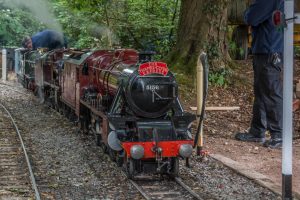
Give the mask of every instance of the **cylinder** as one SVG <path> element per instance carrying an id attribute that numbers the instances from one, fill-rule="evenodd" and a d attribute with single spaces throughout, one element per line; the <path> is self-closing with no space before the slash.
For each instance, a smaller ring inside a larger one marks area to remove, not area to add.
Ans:
<path id="1" fill-rule="evenodd" d="M 2 80 L 5 81 L 7 80 L 7 65 L 6 60 L 7 62 L 6 58 L 7 60 L 7 53 L 6 49 L 2 49 Z"/>

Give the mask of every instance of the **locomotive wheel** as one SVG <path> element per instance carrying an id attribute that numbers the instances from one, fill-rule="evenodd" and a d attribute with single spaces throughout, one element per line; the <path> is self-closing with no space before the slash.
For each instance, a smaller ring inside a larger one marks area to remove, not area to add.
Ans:
<path id="1" fill-rule="evenodd" d="M 64 104 L 62 103 L 58 105 L 58 111 L 62 116 L 63 114 L 63 112 Z"/>
<path id="2" fill-rule="evenodd" d="M 24 84 L 26 89 L 29 89 L 29 84 L 27 79 L 26 79 Z"/>
<path id="3" fill-rule="evenodd" d="M 59 112 L 62 116 L 63 115 L 64 109 L 65 108 L 61 107 L 59 108 Z"/>
<path id="4" fill-rule="evenodd" d="M 124 154 L 123 151 L 121 151 L 117 153 L 116 160 L 117 166 L 119 167 L 123 166 L 124 160 L 124 156 L 121 154 Z"/>
<path id="5" fill-rule="evenodd" d="M 71 110 L 69 113 L 69 114 L 68 118 L 70 122 L 75 123 L 77 122 L 77 117 L 75 113 L 73 113 L 75 112 Z"/>
<path id="6" fill-rule="evenodd" d="M 74 112 L 72 112 L 74 111 L 69 108 L 68 111 L 68 116 L 67 117 L 70 122 L 72 122 L 76 121 L 76 116 Z"/>
<path id="7" fill-rule="evenodd" d="M 173 179 L 174 178 L 179 176 L 179 160 L 176 156 L 175 158 L 172 158 L 171 163 L 171 170 L 170 175 Z"/>
<path id="8" fill-rule="evenodd" d="M 103 151 L 103 152 L 107 154 L 108 152 L 108 148 L 105 143 L 101 142 L 100 145 L 100 146 Z"/>
<path id="9" fill-rule="evenodd" d="M 36 87 L 35 88 L 33 92 L 34 96 L 38 96 L 38 86 Z"/>
<path id="10" fill-rule="evenodd" d="M 68 109 L 66 105 L 64 105 L 63 108 L 63 114 L 67 119 L 68 117 Z"/>
<path id="11" fill-rule="evenodd" d="M 100 123 L 98 120 L 95 124 L 95 137 L 96 145 L 99 146 L 101 145 L 102 139 L 101 132 Z"/>
<path id="12" fill-rule="evenodd" d="M 129 179 L 133 179 L 135 174 L 134 175 L 135 171 L 135 163 L 133 159 L 130 158 L 128 159 L 126 164 L 127 164 L 126 170 L 127 172 L 127 176 Z"/>
<path id="13" fill-rule="evenodd" d="M 51 108 L 54 110 L 55 110 L 55 104 L 54 103 L 51 99 L 49 100 Z"/>
<path id="14" fill-rule="evenodd" d="M 80 127 L 80 128 L 83 132 L 84 134 L 88 134 L 88 130 L 87 125 L 88 127 L 87 119 L 86 121 L 82 115 L 80 118 L 80 123 L 79 121 Z"/>
<path id="15" fill-rule="evenodd" d="M 102 140 L 101 135 L 96 133 L 95 136 L 96 145 L 99 146 L 101 146 L 101 142 Z"/>
<path id="16" fill-rule="evenodd" d="M 112 149 L 109 147 L 108 148 L 108 152 L 109 156 L 112 161 L 116 161 L 116 152 Z"/>
<path id="17" fill-rule="evenodd" d="M 55 111 L 59 112 L 59 108 L 57 104 L 54 103 L 54 110 L 57 110 Z"/>

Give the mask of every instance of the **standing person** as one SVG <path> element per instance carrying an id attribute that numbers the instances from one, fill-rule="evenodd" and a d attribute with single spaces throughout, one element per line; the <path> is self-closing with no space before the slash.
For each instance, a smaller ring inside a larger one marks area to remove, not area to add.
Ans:
<path id="1" fill-rule="evenodd" d="M 264 143 L 264 146 L 272 148 L 276 148 L 282 146 L 282 127 L 283 105 L 282 82 L 282 63 L 283 41 L 283 32 L 276 29 L 272 21 L 272 15 L 275 10 L 281 10 L 283 13 L 283 0 L 255 0 L 245 12 L 245 20 L 246 24 L 250 25 L 252 29 L 252 35 L 253 39 L 252 44 L 254 78 L 254 95 L 255 97 L 253 107 L 252 120 L 250 128 L 245 132 L 240 132 L 235 135 L 236 140 Z M 269 141 L 265 141 L 265 131 L 269 131 L 271 135 L 271 139 Z"/>
<path id="2" fill-rule="evenodd" d="M 63 47 L 67 48 L 67 43 L 66 38 L 62 35 L 64 34 L 51 30 L 46 30 L 37 33 L 31 37 L 27 36 L 23 39 L 22 44 L 23 47 L 35 50 L 38 48 L 47 48 L 50 50 L 58 48 L 63 48 Z"/>

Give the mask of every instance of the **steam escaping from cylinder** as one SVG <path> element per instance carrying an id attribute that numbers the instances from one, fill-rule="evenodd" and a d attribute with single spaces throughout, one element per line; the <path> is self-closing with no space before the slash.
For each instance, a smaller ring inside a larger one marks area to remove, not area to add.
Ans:
<path id="1" fill-rule="evenodd" d="M 119 40 L 117 37 L 110 28 L 102 25 L 96 24 L 92 24 L 91 26 L 90 24 L 89 30 L 90 34 L 95 38 L 98 38 L 102 43 L 101 45 L 103 46 L 104 45 L 107 47 L 111 48 L 115 45 L 117 45 L 119 44 Z"/>
<path id="2" fill-rule="evenodd" d="M 54 14 L 50 12 L 48 2 L 45 0 L 0 0 L 0 4 L 3 4 L 8 7 L 13 8 L 25 8 L 29 9 L 32 14 L 40 21 L 46 25 L 48 27 L 55 30 L 62 32 L 62 28 L 60 24 L 55 20 Z"/>

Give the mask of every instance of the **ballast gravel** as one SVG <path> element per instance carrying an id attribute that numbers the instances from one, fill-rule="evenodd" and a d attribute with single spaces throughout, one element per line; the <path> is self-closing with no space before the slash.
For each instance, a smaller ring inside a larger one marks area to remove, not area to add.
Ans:
<path id="1" fill-rule="evenodd" d="M 96 146 L 92 135 L 86 135 L 79 132 L 76 126 L 54 110 L 39 102 L 39 100 L 28 91 L 22 88 L 9 86 L 0 84 L 0 101 L 8 107 L 16 120 L 25 141 L 24 141 L 29 153 L 38 186 L 42 199 L 119 199 L 143 199 L 136 189 L 133 187 L 115 163 L 110 160 L 107 154 L 104 154 L 101 148 Z M 188 168 L 184 167 L 184 161 L 181 162 L 180 175 L 184 182 L 200 195 L 203 194 L 210 199 L 228 199 L 255 200 L 259 199 L 268 200 L 280 199 L 280 196 L 257 184 L 253 181 L 236 173 L 218 162 L 209 157 L 204 163 L 195 157 L 191 157 L 190 162 L 193 168 Z"/>

